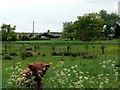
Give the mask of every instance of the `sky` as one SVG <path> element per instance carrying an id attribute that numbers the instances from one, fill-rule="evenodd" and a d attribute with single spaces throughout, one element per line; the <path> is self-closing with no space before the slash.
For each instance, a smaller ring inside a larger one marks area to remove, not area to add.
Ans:
<path id="1" fill-rule="evenodd" d="M 34 22 L 34 31 L 39 33 L 46 32 L 49 30 L 52 32 L 62 32 L 64 22 L 68 22 L 77 20 L 77 16 L 81 16 L 85 14 L 86 13 L 98 12 L 103 9 L 107 11 L 109 13 L 114 12 L 118 13 L 118 1 L 120 0 L 0 0 L 0 27 L 3 23 L 7 24 L 11 24 L 11 26 L 12 26 L 16 25 L 16 29 L 15 32 L 32 32 L 33 30 L 33 20 Z"/>

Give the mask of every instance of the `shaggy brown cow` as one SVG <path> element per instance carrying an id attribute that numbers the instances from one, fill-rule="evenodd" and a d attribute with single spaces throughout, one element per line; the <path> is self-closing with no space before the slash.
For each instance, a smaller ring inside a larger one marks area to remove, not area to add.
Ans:
<path id="1" fill-rule="evenodd" d="M 46 64 L 42 62 L 35 62 L 29 65 L 28 66 L 27 68 L 20 73 L 21 75 L 25 74 L 27 79 L 28 79 L 33 76 L 35 76 L 35 79 L 34 80 L 37 84 L 37 90 L 42 90 L 43 83 L 42 79 L 46 72 L 50 67 L 50 64 Z M 32 74 L 32 75 L 31 76 L 31 74 Z"/>

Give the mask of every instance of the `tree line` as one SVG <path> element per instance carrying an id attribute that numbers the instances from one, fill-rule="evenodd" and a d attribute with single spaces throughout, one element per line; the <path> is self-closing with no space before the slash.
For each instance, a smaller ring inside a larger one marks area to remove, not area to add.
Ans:
<path id="1" fill-rule="evenodd" d="M 103 10 L 102 10 L 98 13 L 91 13 L 85 14 L 82 16 L 78 16 L 76 21 L 72 22 L 73 21 L 68 22 L 64 22 L 63 24 L 63 28 L 62 35 L 63 33 L 63 38 L 67 38 L 71 40 L 75 39 L 76 40 L 85 40 L 98 39 L 102 36 L 103 37 L 107 37 L 111 34 L 113 34 L 115 38 L 119 38 L 120 36 L 120 16 L 115 13 L 111 12 L 113 13 L 107 13 L 107 11 Z M 15 32 L 16 26 L 13 26 L 13 27 L 9 24 L 10 25 L 6 24 L 2 24 L 2 26 L 0 28 L 0 32 L 2 36 L 0 37 L 2 37 L 2 41 L 13 41 L 17 40 L 17 34 Z"/>
<path id="2" fill-rule="evenodd" d="M 102 10 L 98 13 L 92 13 L 86 14 L 82 16 L 78 16 L 76 21 L 72 22 L 71 20 L 71 22 L 67 22 L 63 23 L 63 34 L 64 38 L 69 38 L 71 40 L 75 39 L 82 40 L 86 40 L 97 39 L 101 37 L 101 36 L 103 37 L 107 37 L 111 34 L 112 34 L 116 35 L 113 37 L 118 38 L 120 35 L 120 30 L 117 25 L 118 22 L 120 22 L 120 16 L 115 13 L 111 12 L 113 13 L 107 13 L 107 11 L 103 10 Z M 117 34 L 116 32 L 117 30 Z"/>

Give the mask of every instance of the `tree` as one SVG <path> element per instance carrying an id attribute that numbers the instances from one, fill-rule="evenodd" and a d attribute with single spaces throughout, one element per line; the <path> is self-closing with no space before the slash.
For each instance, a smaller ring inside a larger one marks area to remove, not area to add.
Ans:
<path id="1" fill-rule="evenodd" d="M 82 39 L 90 39 L 97 38 L 100 34 L 100 30 L 102 27 L 104 23 L 104 20 L 100 18 L 98 14 L 96 13 L 88 13 L 90 14 L 86 14 L 83 16 L 78 16 L 77 19 L 78 19 L 74 24 L 74 26 L 77 31 L 77 36 L 76 34 L 77 38 L 84 40 Z"/>
<path id="2" fill-rule="evenodd" d="M 118 22 L 115 29 L 115 38 L 120 38 L 120 24 Z"/>
<path id="3" fill-rule="evenodd" d="M 67 22 L 63 23 L 63 37 L 66 38 L 70 38 L 68 39 L 73 40 L 74 36 L 75 32 L 74 34 L 74 29 L 73 22 Z"/>
<path id="4" fill-rule="evenodd" d="M 2 41 L 12 41 L 16 40 L 16 33 L 14 31 L 16 27 L 16 26 L 11 27 L 10 23 L 9 25 L 5 24 L 3 24 L 0 28 L 1 28 L 2 36 Z"/>
<path id="5" fill-rule="evenodd" d="M 99 13 L 100 16 L 103 20 L 104 18 L 105 23 L 104 21 L 104 25 L 107 25 L 107 29 L 104 31 L 106 36 L 108 36 L 108 34 L 113 34 L 114 33 L 111 29 L 112 26 L 115 30 L 116 22 L 119 22 L 120 20 L 119 14 L 118 16 L 117 14 L 112 12 L 113 13 L 107 13 L 107 11 L 103 10 L 102 9 Z"/>

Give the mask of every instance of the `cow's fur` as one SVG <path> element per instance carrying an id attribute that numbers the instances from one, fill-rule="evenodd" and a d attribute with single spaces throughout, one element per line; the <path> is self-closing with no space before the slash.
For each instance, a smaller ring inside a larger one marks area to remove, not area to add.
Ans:
<path id="1" fill-rule="evenodd" d="M 42 62 L 35 62 L 27 66 L 29 66 L 20 73 L 20 75 L 24 75 L 25 74 L 27 79 L 29 79 L 30 77 L 35 76 L 35 79 L 34 80 L 37 83 L 38 90 L 42 90 L 43 82 L 42 79 L 46 72 L 50 68 L 50 64 L 46 64 Z M 31 73 L 32 72 L 32 73 Z M 32 75 L 31 75 L 32 74 Z"/>

